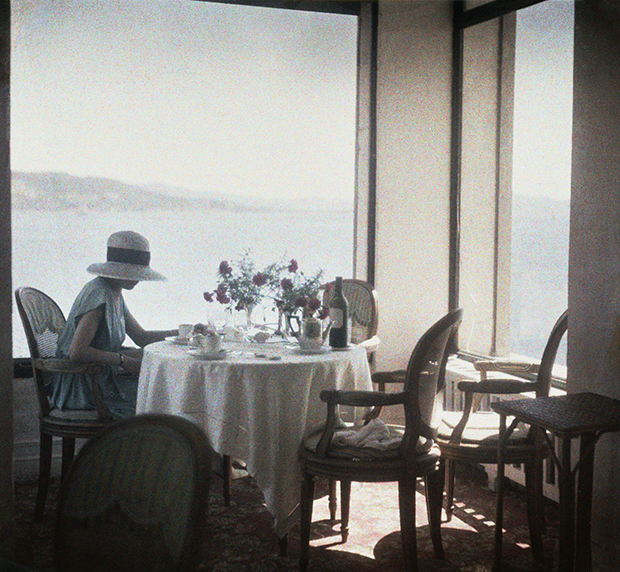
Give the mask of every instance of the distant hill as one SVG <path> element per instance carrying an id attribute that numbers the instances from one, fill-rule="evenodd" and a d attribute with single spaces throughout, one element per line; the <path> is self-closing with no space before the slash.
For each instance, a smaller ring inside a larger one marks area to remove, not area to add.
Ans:
<path id="1" fill-rule="evenodd" d="M 68 210 L 73 209 L 103 211 L 189 210 L 220 210 L 242 212 L 260 212 L 276 210 L 298 210 L 307 208 L 307 202 L 252 198 L 243 196 L 212 193 L 199 194 L 183 188 L 163 185 L 135 185 L 112 179 L 93 177 L 79 177 L 63 173 L 51 172 L 40 172 L 30 173 L 13 171 L 12 176 L 12 205 L 14 209 L 31 210 Z M 350 210 L 343 204 L 336 203 L 330 206 L 330 210 Z M 321 208 L 325 209 L 325 204 L 321 202 Z"/>
<path id="2" fill-rule="evenodd" d="M 12 208 L 38 210 L 57 210 L 80 209 L 107 211 L 169 209 L 175 210 L 190 209 L 214 209 L 238 211 L 264 210 L 266 208 L 240 197 L 206 197 L 189 196 L 184 189 L 166 187 L 166 193 L 157 191 L 157 187 L 147 188 L 111 179 L 92 177 L 78 177 L 62 173 L 34 173 L 12 172 Z"/>

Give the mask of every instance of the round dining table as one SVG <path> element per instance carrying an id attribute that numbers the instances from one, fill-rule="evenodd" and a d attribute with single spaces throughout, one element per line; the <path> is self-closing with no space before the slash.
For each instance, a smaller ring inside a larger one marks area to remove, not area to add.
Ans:
<path id="1" fill-rule="evenodd" d="M 274 528 L 279 537 L 285 537 L 293 524 L 293 513 L 299 502 L 301 474 L 297 450 L 305 433 L 325 421 L 326 406 L 320 399 L 321 391 L 329 389 L 352 390 L 372 390 L 371 374 L 365 349 L 354 344 L 339 352 L 326 347 L 317 353 L 305 353 L 298 346 L 284 343 L 223 342 L 223 351 L 214 358 L 199 355 L 195 349 L 168 340 L 147 346 L 144 351 L 138 390 L 137 413 L 155 412 L 179 415 L 194 421 L 204 429 L 215 452 L 244 461 L 248 471 L 264 495 L 266 506 L 274 518 Z"/>

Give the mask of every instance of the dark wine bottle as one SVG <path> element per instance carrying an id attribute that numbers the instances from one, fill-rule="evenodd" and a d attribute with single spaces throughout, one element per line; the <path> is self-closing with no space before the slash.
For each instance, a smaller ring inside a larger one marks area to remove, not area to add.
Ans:
<path id="1" fill-rule="evenodd" d="M 349 332 L 348 317 L 348 303 L 342 291 L 342 277 L 336 277 L 335 286 L 335 291 L 333 296 L 329 303 L 329 317 L 332 324 L 329 333 L 329 345 L 333 348 L 346 348 L 348 345 Z"/>

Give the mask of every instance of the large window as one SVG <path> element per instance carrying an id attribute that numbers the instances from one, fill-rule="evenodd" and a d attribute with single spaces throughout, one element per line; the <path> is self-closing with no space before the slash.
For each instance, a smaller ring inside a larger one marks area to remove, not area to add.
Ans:
<path id="1" fill-rule="evenodd" d="M 144 283 L 124 296 L 133 313 L 145 327 L 172 327 L 181 322 L 224 318 L 222 307 L 204 302 L 202 292 L 214 288 L 219 260 L 239 258 L 248 248 L 258 266 L 282 258 L 295 258 L 305 271 L 325 270 L 325 279 L 352 274 L 357 52 L 357 17 L 349 15 L 273 9 L 183 0 L 127 0 L 122 2 L 40 1 L 12 0 L 12 64 L 13 278 L 14 286 L 31 285 L 48 292 L 67 313 L 74 297 L 90 276 L 85 269 L 90 263 L 104 261 L 106 237 L 115 230 L 134 229 L 151 240 L 152 266 L 169 277 L 166 283 Z M 14 347 L 16 356 L 27 354 L 23 332 L 14 313 Z M 273 320 L 267 311 L 254 319 Z"/>
<path id="2" fill-rule="evenodd" d="M 555 321 L 567 306 L 569 204 L 570 198 L 570 153 L 572 122 L 573 4 L 566 0 L 549 0 L 523 10 L 468 27 L 463 32 L 463 71 L 460 234 L 459 302 L 465 309 L 465 320 L 462 328 L 461 347 L 473 353 L 540 358 L 548 335 Z"/>
<path id="3" fill-rule="evenodd" d="M 568 250 L 571 164 L 573 40 L 573 3 L 564 0 L 546 2 L 517 12 L 513 165 L 512 204 L 510 350 L 517 355 L 541 356 L 546 338 L 557 318 L 567 307 Z M 565 351 L 557 359 L 565 364 Z"/>

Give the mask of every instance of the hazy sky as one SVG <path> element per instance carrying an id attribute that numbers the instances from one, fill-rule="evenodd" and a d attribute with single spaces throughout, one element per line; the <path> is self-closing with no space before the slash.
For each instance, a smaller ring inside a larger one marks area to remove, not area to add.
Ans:
<path id="1" fill-rule="evenodd" d="M 161 183 L 208 191 L 269 196 L 330 196 L 353 190 L 355 133 L 356 17 L 227 5 L 184 0 L 11 0 L 13 13 L 12 48 L 12 165 L 14 170 L 53 170 L 81 176 L 111 177 L 133 183 Z M 517 35 L 514 184 L 519 193 L 569 196 L 572 87 L 572 38 L 573 4 L 571 0 L 552 0 L 519 12 Z"/>
<path id="2" fill-rule="evenodd" d="M 353 190 L 355 133 L 356 17 L 225 5 L 187 0 L 12 0 L 12 169 L 30 171 L 63 171 L 74 175 L 111 177 L 133 183 L 162 183 L 209 191 L 270 196 L 310 196 Z"/>
<path id="3" fill-rule="evenodd" d="M 566 199 L 570 196 L 570 174 L 572 123 L 574 5 L 572 0 L 550 0 L 518 12 L 517 24 L 514 141 L 513 188 L 520 193 L 532 195 L 543 195 Z"/>

